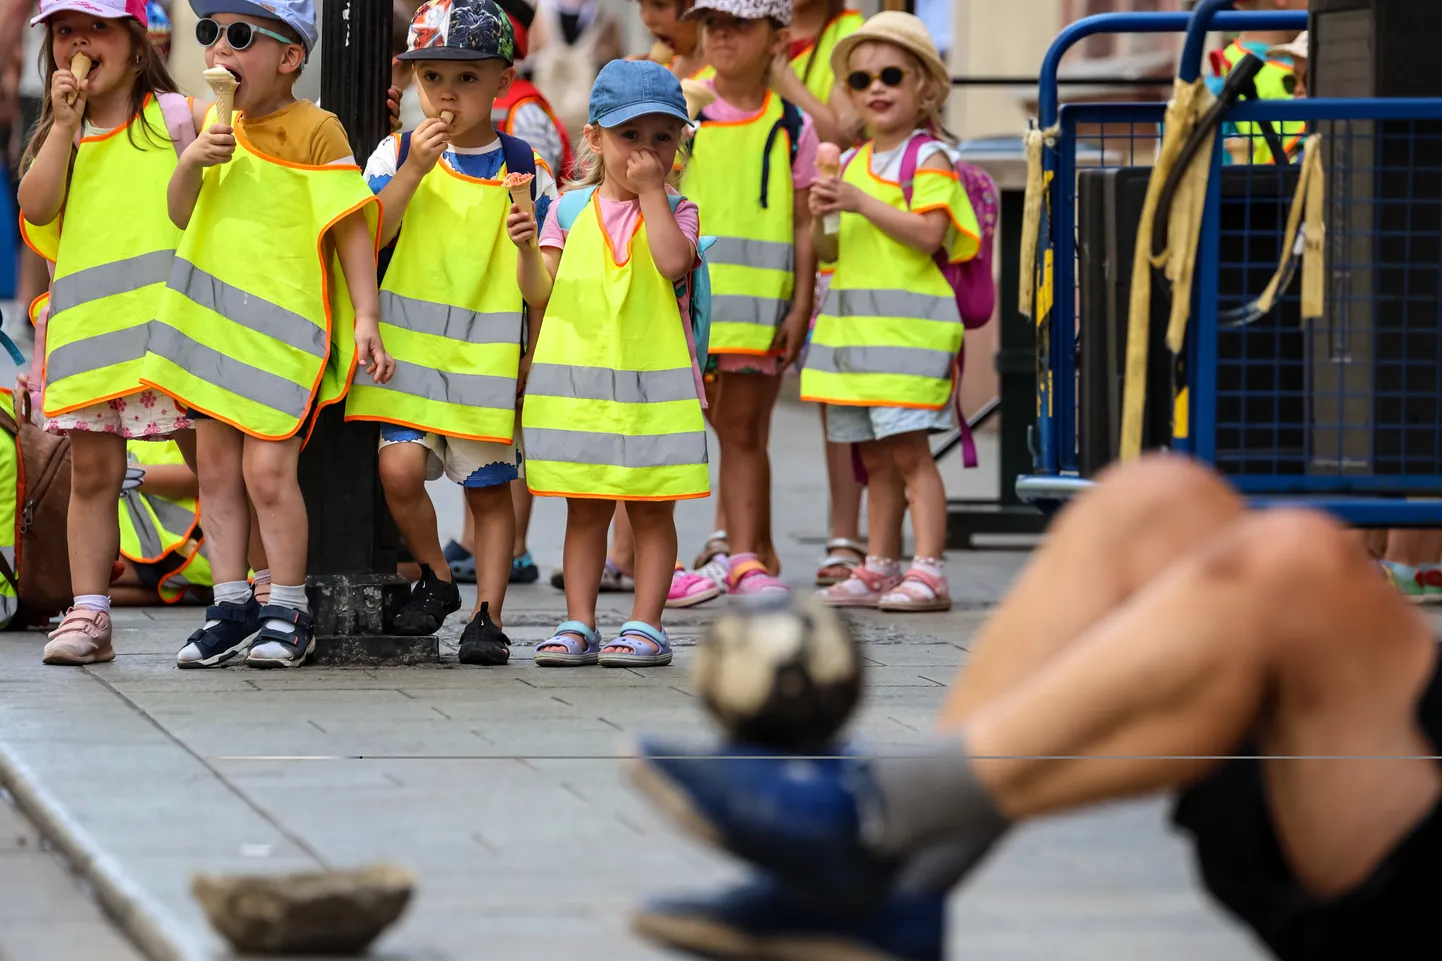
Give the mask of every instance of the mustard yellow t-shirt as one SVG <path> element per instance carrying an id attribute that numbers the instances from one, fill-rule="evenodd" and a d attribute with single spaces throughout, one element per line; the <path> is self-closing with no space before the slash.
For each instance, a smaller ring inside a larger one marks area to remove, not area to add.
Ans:
<path id="1" fill-rule="evenodd" d="M 356 162 L 343 125 L 335 115 L 306 100 L 298 100 L 275 112 L 256 118 L 241 117 L 238 121 L 240 131 L 255 149 L 267 155 L 286 162 L 317 166 Z"/>

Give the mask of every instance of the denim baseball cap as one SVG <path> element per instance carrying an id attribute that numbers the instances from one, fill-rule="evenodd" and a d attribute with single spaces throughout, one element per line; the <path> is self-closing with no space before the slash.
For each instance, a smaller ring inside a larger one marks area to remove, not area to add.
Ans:
<path id="1" fill-rule="evenodd" d="M 406 60 L 502 60 L 509 64 L 516 60 L 516 36 L 510 16 L 493 0 L 427 0 L 417 11 L 412 21 L 408 36 L 408 50 L 397 59 Z"/>
<path id="2" fill-rule="evenodd" d="M 663 114 L 690 123 L 690 118 L 680 82 L 665 66 L 653 61 L 631 61 L 618 59 L 610 62 L 598 73 L 590 98 L 588 122 L 606 128 L 614 127 L 648 114 Z"/>
<path id="3" fill-rule="evenodd" d="M 218 14 L 232 14 L 257 17 L 280 21 L 292 28 L 300 37 L 308 56 L 318 42 L 318 30 L 314 0 L 190 0 L 190 6 L 197 16 L 208 17 Z"/>

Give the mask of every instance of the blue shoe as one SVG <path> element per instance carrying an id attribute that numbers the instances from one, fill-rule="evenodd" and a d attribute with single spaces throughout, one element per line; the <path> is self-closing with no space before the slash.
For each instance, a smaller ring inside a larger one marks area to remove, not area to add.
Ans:
<path id="1" fill-rule="evenodd" d="M 665 947 L 707 958 L 738 959 L 784 959 L 788 961 L 943 961 L 945 938 L 945 895 L 934 893 L 889 894 L 863 910 L 812 900 L 765 876 L 759 876 L 715 895 L 657 901 L 647 904 L 633 917 L 633 928 L 639 936 Z"/>
<path id="2" fill-rule="evenodd" d="M 455 541 L 449 541 L 443 549 L 443 554 L 450 570 L 455 583 L 475 584 L 477 579 L 474 556 L 459 543 Z"/>
<path id="3" fill-rule="evenodd" d="M 539 578 L 540 572 L 530 552 L 526 551 L 519 557 L 513 558 L 509 582 L 516 584 L 527 584 L 536 582 Z"/>
<path id="4" fill-rule="evenodd" d="M 682 828 L 697 837 L 768 870 L 820 898 L 847 903 L 863 902 L 880 896 L 901 868 L 901 862 L 882 858 L 867 849 L 861 838 L 864 812 L 877 809 L 877 793 L 864 760 L 846 756 L 798 759 L 756 748 L 728 746 L 719 757 L 642 740 L 626 766 L 634 784 Z"/>

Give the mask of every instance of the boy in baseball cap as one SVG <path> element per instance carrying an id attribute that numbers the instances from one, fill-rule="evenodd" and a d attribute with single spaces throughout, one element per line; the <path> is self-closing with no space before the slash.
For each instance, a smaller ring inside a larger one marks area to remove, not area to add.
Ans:
<path id="1" fill-rule="evenodd" d="M 163 333 L 151 341 L 142 377 L 189 408 L 197 420 L 197 453 L 216 603 L 176 657 L 180 668 L 221 667 L 247 650 L 246 664 L 262 668 L 299 666 L 315 647 L 305 585 L 308 521 L 297 477 L 298 451 L 320 408 L 342 399 L 357 364 L 382 381 L 395 369 L 380 341 L 375 265 L 376 203 L 355 165 L 345 130 L 335 116 L 294 95 L 293 87 L 317 38 L 313 0 L 190 0 L 209 75 L 222 70 L 234 77 L 234 120 L 200 105 L 196 128 L 204 130 L 180 158 L 168 192 L 171 219 L 185 230 L 178 253 L 188 272 L 164 294 L 156 320 Z M 250 501 L 255 507 L 271 567 L 272 587 L 267 605 L 259 606 L 247 581 Z"/>
<path id="2" fill-rule="evenodd" d="M 356 383 L 347 402 L 347 418 L 381 422 L 380 474 L 392 515 L 422 574 L 391 627 L 397 634 L 431 635 L 462 602 L 438 536 L 436 516 L 424 484 L 442 473 L 463 489 L 474 534 L 477 603 L 460 641 L 461 663 L 496 666 L 508 663 L 509 642 L 499 622 L 511 571 L 515 521 L 510 484 L 520 477 L 521 460 L 516 443 L 516 393 L 522 369 L 521 345 L 535 339 L 522 333 L 524 303 L 517 282 L 518 251 L 505 234 L 513 198 L 533 205 L 537 220 L 544 220 L 557 191 L 551 171 L 526 142 L 495 130 L 493 108 L 514 81 L 517 46 L 512 21 L 494 0 L 429 0 L 415 14 L 402 60 L 414 63 L 425 120 L 412 132 L 385 138 L 370 158 L 365 175 L 383 205 L 382 243 L 396 242 L 382 282 L 381 324 L 397 360 L 397 378 L 387 385 Z"/>

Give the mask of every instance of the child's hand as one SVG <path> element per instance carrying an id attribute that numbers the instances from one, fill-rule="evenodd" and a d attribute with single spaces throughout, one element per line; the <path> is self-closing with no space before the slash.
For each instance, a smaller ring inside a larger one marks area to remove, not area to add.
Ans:
<path id="1" fill-rule="evenodd" d="M 648 148 L 642 148 L 634 151 L 629 158 L 627 164 L 626 179 L 637 193 L 658 189 L 664 189 L 665 181 L 668 172 L 662 164 L 656 152 Z"/>
<path id="2" fill-rule="evenodd" d="M 229 162 L 233 157 L 236 145 L 233 128 L 227 125 L 216 123 L 201 134 L 185 151 L 185 157 L 202 168 L 211 167 Z"/>
<path id="3" fill-rule="evenodd" d="M 837 212 L 859 212 L 862 194 L 857 187 L 838 178 L 834 179 L 824 178 L 818 180 L 812 185 L 809 196 L 809 206 L 814 218 Z"/>
<path id="4" fill-rule="evenodd" d="M 52 74 L 51 89 L 51 103 L 54 115 L 55 124 L 65 130 L 72 131 L 78 129 L 82 124 L 88 91 L 88 80 L 78 80 L 68 68 L 60 67 Z M 72 95 L 76 96 L 73 104 L 67 104 L 67 99 Z"/>
<path id="5" fill-rule="evenodd" d="M 528 245 L 537 235 L 537 227 L 535 218 L 531 212 L 521 210 L 518 205 L 512 203 L 506 222 L 507 232 L 513 243 L 519 248 L 525 249 Z"/>
<path id="6" fill-rule="evenodd" d="M 805 343 L 810 317 L 809 312 L 802 312 L 792 308 L 778 329 L 772 344 L 772 350 L 779 353 L 781 357 L 781 367 L 784 371 L 794 363 Z"/>
<path id="7" fill-rule="evenodd" d="M 428 174 L 436 165 L 446 148 L 448 135 L 452 132 L 451 126 L 439 118 L 429 118 L 420 124 L 412 134 L 409 153 L 405 166 L 414 168 L 420 175 Z"/>
<path id="8" fill-rule="evenodd" d="M 391 86 L 387 92 L 387 107 L 391 132 L 401 131 L 402 125 L 400 117 L 400 107 L 403 95 L 399 87 Z"/>
<path id="9" fill-rule="evenodd" d="M 385 351 L 379 332 L 378 321 L 374 319 L 365 320 L 357 318 L 355 338 L 358 366 L 367 369 L 374 383 L 381 384 L 387 383 L 393 377 L 396 367 L 396 361 Z"/>

